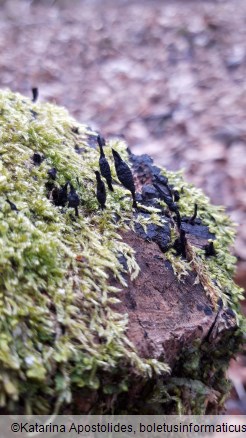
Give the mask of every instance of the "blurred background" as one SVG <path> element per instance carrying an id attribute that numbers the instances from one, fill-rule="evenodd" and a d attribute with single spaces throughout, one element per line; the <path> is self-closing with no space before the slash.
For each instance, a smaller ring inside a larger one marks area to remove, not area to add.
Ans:
<path id="1" fill-rule="evenodd" d="M 234 252 L 238 258 L 236 280 L 242 287 L 246 287 L 246 126 L 245 119 L 246 97 L 246 0 L 127 0 L 0 0 L 0 86 L 31 96 L 31 87 L 38 86 L 41 100 L 49 101 L 66 107 L 79 121 L 99 130 L 106 137 L 123 137 L 133 152 L 150 154 L 157 163 L 173 170 L 184 169 L 186 179 L 202 188 L 214 204 L 223 204 L 231 218 L 238 223 L 238 233 Z M 242 354 L 231 366 L 229 374 L 234 386 L 232 396 L 227 405 L 230 412 L 246 414 L 246 359 Z"/>

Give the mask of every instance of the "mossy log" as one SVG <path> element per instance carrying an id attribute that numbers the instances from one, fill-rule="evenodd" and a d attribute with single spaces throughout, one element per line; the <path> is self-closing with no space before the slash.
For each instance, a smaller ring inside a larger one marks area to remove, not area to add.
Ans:
<path id="1" fill-rule="evenodd" d="M 131 414 L 216 413 L 221 411 L 228 388 L 225 373 L 230 357 L 236 352 L 241 341 L 241 317 L 237 306 L 243 292 L 232 282 L 235 260 L 229 252 L 234 236 L 233 227 L 221 208 L 212 206 L 202 192 L 184 181 L 181 174 L 169 172 L 154 165 L 150 157 L 131 155 L 123 141 L 107 141 L 103 148 L 112 172 L 114 191 L 107 191 L 106 209 L 100 210 L 97 199 L 95 172 L 98 168 L 99 152 L 96 132 L 78 123 L 63 109 L 50 104 L 39 104 L 17 94 L 6 91 L 0 93 L 0 240 L 1 244 L 0 265 L 0 399 L 1 413 L 126 413 Z M 118 181 L 112 158 L 112 146 L 131 167 L 135 179 L 137 208 L 133 210 L 131 195 Z M 78 213 L 70 207 L 64 194 L 68 182 L 80 198 Z"/>

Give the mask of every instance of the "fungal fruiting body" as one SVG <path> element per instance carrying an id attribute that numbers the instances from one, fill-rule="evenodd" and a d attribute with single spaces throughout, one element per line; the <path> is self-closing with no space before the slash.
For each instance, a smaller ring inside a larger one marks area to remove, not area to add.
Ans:
<path id="1" fill-rule="evenodd" d="M 99 164 L 101 175 L 106 179 L 109 190 L 113 191 L 112 180 L 112 178 L 109 164 L 105 156 L 103 149 L 103 145 L 105 145 L 105 140 L 99 134 L 97 137 L 97 141 L 100 149 L 100 153 Z"/>
<path id="2" fill-rule="evenodd" d="M 119 153 L 113 149 L 112 149 L 115 165 L 117 176 L 122 185 L 131 192 L 133 200 L 133 207 L 137 209 L 137 205 L 135 195 L 135 186 L 133 176 L 131 171 L 129 167 L 122 159 Z"/>
<path id="3" fill-rule="evenodd" d="M 98 202 L 103 210 L 107 206 L 105 205 L 106 201 L 106 192 L 105 185 L 101 178 L 100 173 L 99 171 L 95 171 L 97 182 L 97 189 L 96 194 Z"/>
<path id="4" fill-rule="evenodd" d="M 56 179 L 56 176 L 57 172 L 56 168 L 52 167 L 54 168 L 49 169 L 47 173 L 48 173 L 48 176 L 54 180 Z"/>
<path id="5" fill-rule="evenodd" d="M 60 206 L 64 207 L 66 204 L 68 200 L 67 188 L 69 183 L 70 182 L 66 182 L 66 184 L 60 189 L 57 188 L 57 187 L 52 190 L 52 197 L 53 201 L 56 206 Z"/>
<path id="6" fill-rule="evenodd" d="M 153 183 L 153 185 L 156 189 L 158 192 L 160 196 L 160 199 L 164 200 L 165 204 L 166 203 L 170 210 L 176 213 L 177 213 L 178 209 L 178 207 L 177 205 L 173 200 L 172 194 L 170 189 L 166 184 L 166 191 L 164 191 L 164 186 L 163 189 L 157 184 L 155 183 Z"/>
<path id="7" fill-rule="evenodd" d="M 37 87 L 33 87 L 32 90 L 32 96 L 33 94 L 32 102 L 34 103 L 36 102 L 38 98 L 38 93 L 39 95 L 38 90 L 38 88 Z"/>
<path id="8" fill-rule="evenodd" d="M 10 207 L 12 211 L 17 211 L 18 213 L 18 210 L 15 204 L 12 202 L 7 198 L 6 201 L 10 206 Z"/>
<path id="9" fill-rule="evenodd" d="M 205 256 L 207 257 L 211 256 L 215 256 L 216 254 L 214 246 L 213 241 L 211 241 L 205 246 L 204 250 L 205 248 Z"/>
<path id="10" fill-rule="evenodd" d="M 174 199 L 175 202 L 179 201 L 180 197 L 179 191 L 177 190 L 172 190 L 173 195 Z"/>
<path id="11" fill-rule="evenodd" d="M 68 207 L 71 207 L 75 209 L 75 215 L 78 216 L 78 207 L 80 203 L 80 200 L 78 195 L 76 191 L 71 183 L 69 183 L 70 185 L 70 191 L 68 195 Z"/>
<path id="12" fill-rule="evenodd" d="M 190 224 L 194 225 L 194 222 L 197 216 L 198 205 L 195 203 L 194 206 L 194 212 L 192 216 L 189 221 Z"/>
<path id="13" fill-rule="evenodd" d="M 40 153 L 36 152 L 35 151 L 32 157 L 33 161 L 35 165 L 40 165 L 42 162 L 43 158 Z"/>
<path id="14" fill-rule="evenodd" d="M 187 245 L 186 235 L 185 231 L 181 229 L 180 231 L 180 235 L 179 236 L 175 241 L 173 246 L 176 251 L 177 255 L 182 255 L 182 257 L 186 258 L 186 243 Z"/>
<path id="15" fill-rule="evenodd" d="M 181 218 L 179 210 L 177 208 L 176 213 L 176 218 L 178 229 L 180 229 L 181 225 Z"/>

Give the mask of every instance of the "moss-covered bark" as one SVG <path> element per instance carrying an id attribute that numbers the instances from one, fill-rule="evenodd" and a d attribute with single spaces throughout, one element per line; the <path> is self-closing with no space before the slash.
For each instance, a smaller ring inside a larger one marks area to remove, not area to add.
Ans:
<path id="1" fill-rule="evenodd" d="M 163 201 L 157 200 L 159 207 L 143 204 L 139 211 L 133 211 L 130 194 L 117 181 L 111 153 L 111 146 L 128 160 L 125 144 L 121 141 L 107 142 L 105 152 L 111 167 L 115 190 L 107 194 L 107 210 L 100 211 L 95 194 L 96 181 L 94 171 L 98 169 L 98 152 L 95 133 L 85 126 L 78 124 L 64 109 L 48 104 L 35 104 L 25 97 L 6 91 L 0 93 L 0 270 L 0 405 L 3 412 L 49 413 L 67 410 L 83 412 L 140 412 L 144 410 L 144 395 L 157 397 L 156 406 L 161 411 L 174 404 L 174 412 L 183 404 L 183 411 L 193 411 L 192 406 L 187 407 L 173 368 L 173 380 L 166 379 L 170 370 L 163 358 L 143 357 L 127 337 L 128 315 L 115 310 L 120 299 L 120 287 L 126 290 L 128 281 L 133 281 L 141 274 L 134 249 L 120 237 L 123 231 L 135 230 L 138 223 L 144 230 L 150 223 L 162 228 L 170 221 L 170 247 L 164 258 L 170 260 L 178 282 L 191 271 L 196 273 L 196 282 L 201 283 L 215 309 L 219 298 L 237 314 L 241 292 L 234 284 L 231 278 L 235 262 L 229 250 L 234 234 L 229 219 L 216 207 L 212 207 L 202 193 L 184 182 L 181 175 L 163 171 L 175 189 L 182 192 L 179 203 L 181 216 L 192 215 L 194 201 L 198 203 L 201 220 L 215 236 L 216 258 L 206 258 L 202 249 L 188 243 L 188 259 L 177 256 L 171 247 L 177 237 L 177 228 L 171 214 L 165 216 Z M 68 181 L 75 187 L 80 198 L 79 217 L 67 206 L 59 207 L 53 203 L 52 193 Z M 176 365 L 178 378 L 186 378 L 185 366 L 179 367 L 188 352 L 184 352 Z M 228 361 L 227 357 L 216 362 L 217 372 L 221 373 Z M 160 402 L 156 394 L 155 382 L 166 398 Z M 196 378 L 201 384 L 214 386 L 198 373 Z M 51 168 L 56 168 L 57 176 L 55 182 L 49 174 Z M 34 153 L 40 154 L 40 163 L 35 162 Z M 201 413 L 206 404 L 201 401 Z M 234 337 L 229 330 L 229 340 Z M 112 277 L 118 286 L 112 285 Z M 130 401 L 126 409 L 126 397 Z M 240 318 L 233 313 L 238 323 Z M 203 351 L 200 344 L 199 355 Z"/>

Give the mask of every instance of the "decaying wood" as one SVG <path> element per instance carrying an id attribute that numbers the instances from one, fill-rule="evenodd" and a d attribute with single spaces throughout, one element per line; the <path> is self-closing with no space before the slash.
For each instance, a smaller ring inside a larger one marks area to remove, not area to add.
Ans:
<path id="1" fill-rule="evenodd" d="M 133 281 L 127 279 L 128 287 L 122 290 L 120 304 L 114 307 L 121 313 L 129 313 L 129 322 L 127 335 L 135 346 L 140 356 L 147 358 L 155 358 L 166 362 L 173 368 L 176 364 L 177 359 L 183 349 L 190 347 L 195 339 L 206 340 L 216 343 L 217 336 L 219 340 L 226 331 L 235 329 L 237 325 L 234 313 L 228 309 L 223 309 L 222 303 L 215 309 L 201 284 L 196 284 L 196 272 L 189 271 L 181 283 L 175 275 L 171 265 L 165 256 L 165 250 L 152 232 L 152 238 L 137 228 L 135 233 L 131 231 L 122 233 L 123 240 L 131 246 L 136 252 L 136 260 L 141 270 L 138 278 Z M 154 190 L 153 181 L 160 171 L 158 167 L 154 166 L 151 158 L 146 155 L 138 156 L 131 155 L 135 180 L 138 192 L 143 194 L 137 198 L 147 205 L 154 204 L 154 198 L 150 195 Z M 181 229 L 185 230 L 188 243 L 201 248 L 205 248 L 209 239 L 213 239 L 214 235 L 208 231 L 208 227 L 203 224 L 200 219 L 195 219 L 194 224 L 190 224 L 187 218 L 181 218 Z M 166 234 L 166 247 L 168 249 L 170 216 L 166 215 L 167 226 L 163 229 Z"/>
<path id="2" fill-rule="evenodd" d="M 177 355 L 185 345 L 190 344 L 197 338 L 205 338 L 216 317 L 216 313 L 212 309 L 211 303 L 200 284 L 193 284 L 197 275 L 193 273 L 187 276 L 183 283 L 178 282 L 174 274 L 170 263 L 160 251 L 157 244 L 153 242 L 148 243 L 132 232 L 123 234 L 124 240 L 136 250 L 136 260 L 142 270 L 135 281 L 128 281 L 128 288 L 121 293 L 121 303 L 117 309 L 122 313 L 129 313 L 128 337 L 135 345 L 141 357 L 161 359 L 173 366 Z"/>
<path id="3" fill-rule="evenodd" d="M 150 218 L 150 213 L 140 205 L 157 208 L 160 216 L 165 219 L 162 226 L 149 222 L 146 229 L 136 220 L 134 230 L 121 232 L 122 240 L 134 249 L 136 261 L 140 268 L 139 276 L 133 281 L 126 275 L 127 287 L 122 287 L 114 277 L 110 275 L 110 284 L 121 288 L 120 303 L 111 306 L 121 314 L 128 314 L 128 328 L 126 334 L 141 358 L 154 359 L 167 363 L 171 371 L 170 376 L 163 376 L 148 382 L 134 378 L 134 373 L 130 378 L 132 383 L 125 394 L 118 395 L 117 398 L 109 396 L 103 397 L 103 402 L 109 411 L 113 402 L 115 412 L 119 412 L 127 406 L 127 413 L 156 413 L 177 414 L 177 406 L 172 401 L 172 396 L 181 403 L 184 413 L 219 413 L 223 407 L 225 394 L 227 390 L 224 370 L 232 354 L 238 347 L 239 342 L 234 335 L 238 327 L 235 313 L 229 308 L 224 306 L 221 299 L 210 300 L 208 289 L 217 287 L 210 278 L 205 291 L 201 273 L 200 278 L 191 259 L 192 251 L 197 247 L 205 252 L 215 237 L 199 217 L 179 217 L 178 200 L 167 179 L 148 155 L 135 156 L 128 150 L 136 188 L 136 198 L 138 205 L 134 215 L 142 215 L 145 219 Z M 175 274 L 172 266 L 166 255 L 171 246 L 171 228 L 185 236 L 187 247 L 186 256 L 191 268 L 180 282 Z M 96 412 L 99 399 L 85 393 L 82 397 L 78 395 L 77 402 L 81 412 Z M 162 386 L 163 390 L 160 403 L 154 394 L 155 403 L 148 405 L 147 400 Z M 161 207 L 158 201 L 162 193 L 167 207 Z M 119 259 L 124 267 L 126 260 L 119 253 Z M 91 147 L 96 148 L 95 140 L 91 138 Z M 113 376 L 108 376 L 110 383 Z M 103 376 L 105 383 L 108 377 Z"/>

